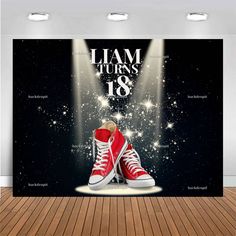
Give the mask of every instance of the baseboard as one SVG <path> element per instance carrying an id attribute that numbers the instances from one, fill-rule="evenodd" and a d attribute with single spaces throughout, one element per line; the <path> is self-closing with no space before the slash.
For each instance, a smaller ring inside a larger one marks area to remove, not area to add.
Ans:
<path id="1" fill-rule="evenodd" d="M 0 176 L 0 187 L 12 187 L 13 185 L 13 176 Z"/>
<path id="2" fill-rule="evenodd" d="M 223 181 L 224 187 L 236 187 L 236 175 L 232 175 L 228 176 L 229 175 L 225 176 L 224 175 Z M 12 187 L 13 185 L 13 177 L 11 176 L 0 176 L 0 187 Z"/>
<path id="3" fill-rule="evenodd" d="M 236 187 L 236 175 L 226 175 L 228 176 L 224 176 L 223 181 L 224 188 L 225 187 Z"/>

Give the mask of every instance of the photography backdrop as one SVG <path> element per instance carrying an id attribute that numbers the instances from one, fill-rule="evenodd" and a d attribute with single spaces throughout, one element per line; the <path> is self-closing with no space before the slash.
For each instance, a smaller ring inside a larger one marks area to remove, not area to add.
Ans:
<path id="1" fill-rule="evenodd" d="M 13 190 L 15 196 L 72 196 L 83 195 L 75 188 L 87 185 L 94 161 L 92 153 L 92 132 L 108 120 L 113 120 L 139 153 L 143 167 L 148 171 L 162 190 L 155 194 L 159 196 L 222 196 L 223 190 L 223 40 L 164 40 L 160 39 L 146 40 L 90 40 L 74 39 L 72 40 L 13 40 L 13 76 L 14 82 L 13 115 L 13 128 L 14 144 L 13 157 L 14 167 Z"/>

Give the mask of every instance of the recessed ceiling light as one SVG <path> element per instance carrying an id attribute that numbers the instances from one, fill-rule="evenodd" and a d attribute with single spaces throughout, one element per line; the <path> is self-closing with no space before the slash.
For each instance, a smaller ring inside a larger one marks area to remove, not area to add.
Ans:
<path id="1" fill-rule="evenodd" d="M 28 19 L 32 21 L 45 21 L 49 19 L 49 14 L 47 13 L 31 13 L 28 15 Z"/>
<path id="2" fill-rule="evenodd" d="M 187 20 L 194 21 L 204 21 L 208 19 L 208 14 L 204 13 L 188 13 L 187 16 Z"/>
<path id="3" fill-rule="evenodd" d="M 123 21 L 128 20 L 128 14 L 126 13 L 109 13 L 107 16 L 108 20 L 115 21 Z"/>

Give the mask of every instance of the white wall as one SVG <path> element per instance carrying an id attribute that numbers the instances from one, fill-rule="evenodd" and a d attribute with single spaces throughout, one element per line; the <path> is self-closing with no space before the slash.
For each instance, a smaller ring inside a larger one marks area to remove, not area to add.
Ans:
<path id="1" fill-rule="evenodd" d="M 236 99 L 236 44 L 236 35 L 225 38 L 224 43 L 224 90 L 223 88 L 224 96 L 224 180 L 226 185 L 236 186 L 236 133 L 235 135 L 236 129 L 236 107 L 235 105 Z"/>
<path id="2" fill-rule="evenodd" d="M 236 130 L 236 110 L 235 106 L 236 96 L 236 65 L 235 61 L 236 57 L 236 35 L 208 36 L 201 36 L 197 35 L 193 36 L 183 35 L 185 36 L 149 35 L 148 37 L 139 36 L 131 37 L 134 38 L 224 38 L 224 186 L 236 186 L 236 135 L 234 134 Z M 32 36 L 28 35 L 19 36 L 2 35 L 2 40 L 1 44 L 2 48 L 2 59 L 1 64 L 2 68 L 1 75 L 1 145 L 1 167 L 0 186 L 10 186 L 12 183 L 12 111 L 12 38 L 76 38 L 76 34 L 72 36 L 59 36 L 55 35 L 42 37 L 36 35 Z M 122 36 L 115 36 L 111 37 L 103 36 L 103 38 L 122 38 Z M 77 38 L 88 38 L 86 36 L 79 36 Z M 90 37 L 89 38 L 100 38 L 98 37 Z M 130 38 L 130 36 L 126 36 L 126 38 Z"/>

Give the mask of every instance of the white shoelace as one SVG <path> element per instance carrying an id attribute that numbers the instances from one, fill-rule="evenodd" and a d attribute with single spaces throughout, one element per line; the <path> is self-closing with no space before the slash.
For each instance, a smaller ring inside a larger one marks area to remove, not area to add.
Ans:
<path id="1" fill-rule="evenodd" d="M 94 161 L 96 158 L 96 162 L 94 164 L 93 170 L 105 170 L 106 162 L 108 162 L 108 159 L 105 157 L 108 157 L 109 145 L 110 144 L 106 142 L 102 142 L 94 138 L 93 141 L 93 155 Z M 97 145 L 97 156 L 95 159 L 95 141 Z"/>
<path id="2" fill-rule="evenodd" d="M 137 152 L 133 149 L 131 150 L 126 150 L 126 151 L 123 155 L 123 159 L 125 163 L 125 164 L 127 167 L 133 174 L 143 171 L 143 167 L 142 169 L 140 158 Z"/>
<path id="3" fill-rule="evenodd" d="M 107 156 L 108 158 L 108 152 L 110 151 L 111 154 L 114 171 L 116 179 L 119 184 L 119 179 L 118 177 L 117 170 L 114 166 L 115 165 L 113 153 L 111 148 L 113 140 L 112 140 L 109 138 L 108 142 L 103 142 L 93 137 L 93 157 L 94 161 L 96 158 L 95 164 L 94 162 L 93 170 L 100 170 L 104 171 L 105 170 L 106 162 L 108 162 Z M 95 141 L 97 145 L 97 155 L 96 157 L 95 150 Z"/>

